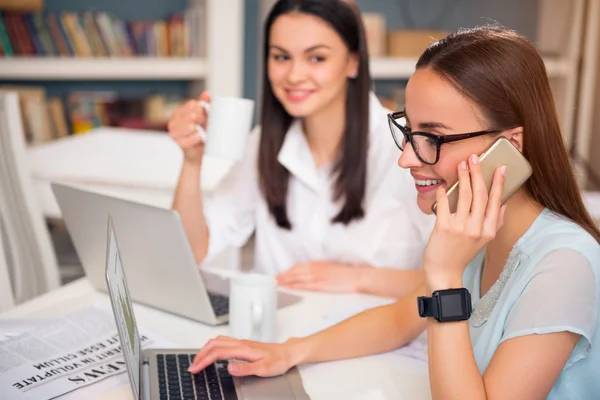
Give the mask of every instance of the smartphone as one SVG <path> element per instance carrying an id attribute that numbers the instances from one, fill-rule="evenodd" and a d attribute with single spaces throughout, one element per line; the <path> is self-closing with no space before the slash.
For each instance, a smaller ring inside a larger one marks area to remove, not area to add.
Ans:
<path id="1" fill-rule="evenodd" d="M 532 173 L 531 165 L 521 153 L 509 140 L 504 137 L 499 137 L 489 148 L 480 155 L 480 163 L 484 179 L 488 193 L 490 192 L 493 178 L 496 169 L 504 165 L 506 166 L 506 177 L 503 188 L 502 199 L 502 205 L 525 183 Z M 447 191 L 450 212 L 455 214 L 457 206 L 459 190 L 458 189 L 458 181 Z M 432 210 L 435 215 L 436 212 L 436 202 L 432 206 Z"/>

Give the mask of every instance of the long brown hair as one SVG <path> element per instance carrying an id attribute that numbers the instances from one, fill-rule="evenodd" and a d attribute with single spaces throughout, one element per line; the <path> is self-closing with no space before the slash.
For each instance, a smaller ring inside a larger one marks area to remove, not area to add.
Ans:
<path id="1" fill-rule="evenodd" d="M 279 16 L 293 12 L 298 12 L 316 16 L 328 23 L 340 36 L 350 51 L 358 56 L 358 76 L 348 81 L 346 104 L 345 131 L 340 147 L 340 154 L 334 166 L 334 173 L 337 178 L 334 191 L 334 200 L 346 200 L 338 213 L 331 222 L 347 224 L 364 216 L 363 203 L 366 185 L 369 119 L 369 95 L 371 84 L 365 35 L 361 19 L 356 7 L 343 0 L 279 0 L 272 9 L 265 22 L 263 54 L 264 63 L 261 120 L 261 134 L 258 164 L 260 188 L 270 211 L 278 226 L 287 229 L 292 227 L 287 214 L 287 198 L 289 171 L 277 161 L 277 157 L 293 119 L 274 95 L 268 76 L 269 37 L 272 25 Z"/>
<path id="2" fill-rule="evenodd" d="M 508 28 L 497 26 L 486 26 L 470 29 L 462 29 L 431 45 L 418 60 L 416 69 L 428 67 L 446 79 L 478 106 L 492 126 L 498 127 L 521 126 L 524 132 L 523 153 L 532 166 L 533 173 L 525 185 L 528 195 L 535 201 L 553 211 L 569 218 L 588 232 L 600 243 L 600 232 L 584 206 L 580 189 L 576 181 L 564 142 L 544 62 L 534 46 L 523 36 Z"/>

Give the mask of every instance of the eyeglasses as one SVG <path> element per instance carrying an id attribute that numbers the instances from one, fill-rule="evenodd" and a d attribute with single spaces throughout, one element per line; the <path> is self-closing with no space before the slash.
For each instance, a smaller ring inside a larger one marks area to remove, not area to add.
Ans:
<path id="1" fill-rule="evenodd" d="M 403 151 L 407 143 L 410 143 L 417 157 L 424 163 L 432 166 L 438 162 L 440 153 L 440 147 L 444 144 L 484 135 L 488 134 L 499 133 L 506 129 L 491 129 L 468 133 L 445 135 L 439 135 L 431 133 L 414 131 L 413 133 L 406 125 L 406 119 L 404 110 L 388 114 L 388 122 L 394 141 L 399 149 Z"/>

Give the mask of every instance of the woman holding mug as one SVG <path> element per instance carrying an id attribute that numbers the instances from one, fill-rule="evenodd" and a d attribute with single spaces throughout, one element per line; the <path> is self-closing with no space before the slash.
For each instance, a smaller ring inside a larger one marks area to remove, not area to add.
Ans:
<path id="1" fill-rule="evenodd" d="M 227 246 L 242 246 L 252 233 L 256 234 L 255 268 L 260 272 L 277 276 L 280 284 L 296 289 L 338 292 L 363 292 L 396 297 L 406 295 L 422 282 L 421 259 L 425 241 L 433 225 L 433 219 L 421 214 L 412 200 L 415 194 L 414 181 L 408 173 L 393 168 L 398 151 L 388 146 L 387 112 L 372 92 L 364 32 L 357 8 L 344 0 L 281 0 L 275 4 L 266 22 L 264 38 L 264 63 L 261 123 L 250 135 L 244 159 L 235 166 L 208 201 L 202 197 L 200 179 L 204 145 L 194 126 L 205 126 L 208 117 L 197 101 L 191 101 L 176 110 L 169 124 L 170 135 L 184 150 L 184 160 L 173 206 L 180 214 L 197 262 L 204 263 Z M 210 96 L 205 92 L 200 100 L 210 101 Z M 417 182 L 422 187 L 429 182 Z"/>
<path id="2" fill-rule="evenodd" d="M 280 344 L 257 343 L 222 337 L 211 340 L 197 355 L 189 371 L 196 372 L 218 359 L 243 359 L 250 363 L 229 363 L 229 371 L 234 375 L 274 376 L 297 364 L 363 356 L 388 351 L 406 344 L 426 329 L 428 340 L 429 375 L 433 399 L 593 399 L 600 394 L 600 232 L 586 210 L 563 141 L 543 60 L 529 41 L 511 30 L 498 27 L 484 27 L 459 31 L 430 46 L 418 60 L 415 73 L 407 85 L 405 111 L 389 114 L 390 128 L 399 147 L 404 150 L 397 163 L 419 180 L 433 180 L 437 189 L 419 192 L 416 203 L 427 214 L 437 200 L 437 219 L 423 256 L 425 283 L 410 295 L 393 304 L 368 310 L 312 336 L 292 339 Z M 500 166 L 495 172 L 491 192 L 487 192 L 478 156 L 497 139 L 503 136 L 528 159 L 534 174 L 505 204 L 501 205 L 503 182 L 511 172 Z M 473 311 L 472 315 L 465 304 L 457 321 L 447 322 L 426 316 L 417 307 L 417 297 L 427 297 L 454 288 L 470 294 Z M 446 190 L 458 180 L 459 192 L 456 212 L 450 214 Z"/>

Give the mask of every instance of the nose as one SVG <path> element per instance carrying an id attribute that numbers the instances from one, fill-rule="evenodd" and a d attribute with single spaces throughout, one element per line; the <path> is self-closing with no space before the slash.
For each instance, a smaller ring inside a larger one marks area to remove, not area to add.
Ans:
<path id="1" fill-rule="evenodd" d="M 305 79 L 306 75 L 306 69 L 303 62 L 297 60 L 293 60 L 290 67 L 288 72 L 287 79 L 290 84 L 296 84 L 301 82 Z"/>
<path id="2" fill-rule="evenodd" d="M 416 168 L 420 168 L 425 165 L 417 156 L 409 141 L 404 147 L 404 149 L 401 153 L 398 160 L 398 166 L 405 169 Z"/>

